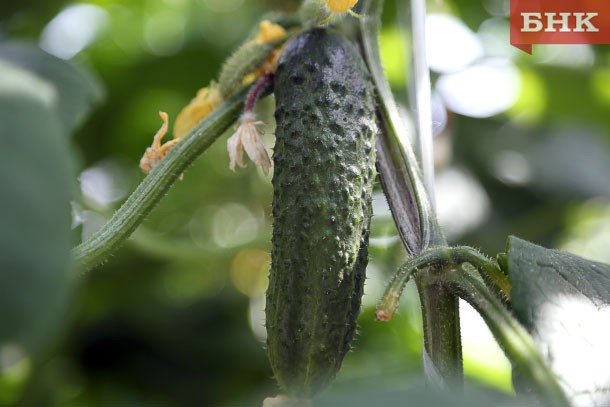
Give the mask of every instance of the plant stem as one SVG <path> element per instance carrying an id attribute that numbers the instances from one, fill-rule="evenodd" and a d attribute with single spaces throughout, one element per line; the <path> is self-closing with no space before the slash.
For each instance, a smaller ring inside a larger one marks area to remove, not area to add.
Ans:
<path id="1" fill-rule="evenodd" d="M 383 186 L 396 224 L 407 251 L 412 255 L 417 255 L 430 246 L 446 246 L 446 241 L 439 228 L 419 173 L 419 166 L 409 143 L 390 88 L 382 69 L 377 38 L 380 26 L 380 18 L 383 6 L 383 0 L 363 0 L 361 11 L 365 16 L 360 20 L 362 49 L 378 93 L 382 131 L 378 146 L 378 167 Z M 421 302 L 424 324 L 424 337 L 425 361 L 430 361 L 431 365 L 427 371 L 429 377 L 439 377 L 442 386 L 461 387 L 463 380 L 458 300 L 442 283 L 432 282 L 425 277 L 431 270 L 419 272 L 416 281 Z"/>
<path id="2" fill-rule="evenodd" d="M 443 268 L 452 267 L 459 267 L 465 263 L 472 265 L 481 275 L 493 292 L 497 293 L 499 298 L 510 295 L 508 279 L 502 272 L 497 264 L 471 247 L 464 246 L 452 247 L 440 246 L 427 249 L 418 255 L 407 260 L 399 269 L 391 280 L 379 305 L 378 309 L 385 318 L 378 319 L 390 320 L 396 310 L 402 291 L 410 279 L 423 269 L 434 268 L 430 273 L 436 273 Z M 436 283 L 435 278 L 431 282 Z"/>
<path id="3" fill-rule="evenodd" d="M 428 269 L 417 274 L 415 278 L 422 308 L 424 347 L 425 352 L 424 361 L 428 360 L 433 363 L 431 367 L 424 364 L 429 381 L 441 388 L 461 389 L 463 385 L 463 369 L 458 299 L 448 287 L 442 282 L 431 283 L 428 274 L 433 274 L 433 269 Z"/>
<path id="4" fill-rule="evenodd" d="M 431 236 L 431 231 L 430 222 L 433 216 L 428 197 L 419 172 L 419 167 L 406 133 L 405 127 L 400 116 L 390 87 L 382 67 L 377 38 L 381 24 L 380 19 L 383 6 L 383 0 L 364 0 L 361 11 L 364 15 L 360 20 L 362 49 L 378 95 L 380 121 L 382 126 L 383 133 L 378 142 L 378 165 L 383 186 L 395 219 L 400 218 L 400 222 L 396 222 L 400 234 L 410 254 L 418 254 L 433 241 L 444 241 L 443 236 Z"/>
<path id="5" fill-rule="evenodd" d="M 540 354 L 532 338 L 526 331 L 512 316 L 495 295 L 491 292 L 478 275 L 472 273 L 461 268 L 446 270 L 442 277 L 443 282 L 450 285 L 457 293 L 480 313 L 496 339 L 514 365 L 525 377 L 537 392 L 542 403 L 550 407 L 566 407 L 570 405 L 556 378 Z"/>
<path id="6" fill-rule="evenodd" d="M 422 278 L 428 286 L 442 285 L 443 289 L 448 290 L 467 301 L 481 314 L 500 345 L 516 367 L 532 385 L 540 397 L 542 402 L 549 406 L 567 406 L 567 400 L 555 377 L 540 354 L 531 337 L 519 323 L 512 316 L 495 291 L 497 287 L 489 287 L 483 277 L 502 272 L 496 264 L 470 247 L 437 247 L 426 250 L 419 255 L 408 260 L 399 270 L 389 285 L 377 311 L 390 319 L 397 307 L 400 295 L 406 283 L 411 276 Z M 468 271 L 463 264 L 469 264 L 475 267 L 480 274 Z M 446 346 L 439 341 L 431 343 L 431 348 Z M 444 378 L 443 372 L 436 364 L 439 375 Z M 447 365 L 440 368 L 450 369 L 452 365 Z M 434 299 L 430 299 L 429 303 L 434 305 Z"/>
<path id="7" fill-rule="evenodd" d="M 170 151 L 164 159 L 159 162 L 143 180 L 124 203 L 104 226 L 72 250 L 73 258 L 79 270 L 88 271 L 103 261 L 128 238 L 193 161 L 209 147 L 219 136 L 223 134 L 238 117 L 241 111 L 248 89 L 243 89 L 227 100 L 216 109 Z"/>

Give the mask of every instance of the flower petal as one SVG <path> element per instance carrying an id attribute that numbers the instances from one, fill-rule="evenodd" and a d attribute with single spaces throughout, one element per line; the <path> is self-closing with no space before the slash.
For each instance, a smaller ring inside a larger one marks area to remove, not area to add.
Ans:
<path id="1" fill-rule="evenodd" d="M 246 111 L 241 118 L 241 123 L 233 135 L 227 141 L 227 147 L 230 159 L 230 163 L 229 168 L 235 172 L 235 163 L 243 168 L 245 165 L 243 161 L 243 150 L 245 150 L 249 158 L 257 165 L 261 167 L 266 176 L 271 166 L 271 161 L 259 134 L 257 127 L 263 123 L 255 120 L 255 116 L 252 112 Z"/>
<path id="2" fill-rule="evenodd" d="M 242 141 L 247 154 L 252 161 L 257 165 L 261 167 L 265 175 L 268 175 L 271 164 L 270 158 L 260 137 L 256 125 L 257 123 L 254 122 L 248 125 L 249 127 L 248 131 L 244 131 L 244 138 Z"/>
<path id="3" fill-rule="evenodd" d="M 236 164 L 243 168 L 245 165 L 243 161 L 243 146 L 239 129 L 227 140 L 227 148 L 229 155 L 230 159 L 230 163 L 229 167 L 231 171 L 235 172 L 235 164 Z"/>

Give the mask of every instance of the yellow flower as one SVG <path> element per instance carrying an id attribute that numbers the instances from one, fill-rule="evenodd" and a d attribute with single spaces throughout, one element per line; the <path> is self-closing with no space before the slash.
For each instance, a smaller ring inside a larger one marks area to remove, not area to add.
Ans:
<path id="1" fill-rule="evenodd" d="M 324 0 L 327 6 L 331 13 L 342 13 L 350 11 L 354 7 L 358 0 Z"/>
<path id="2" fill-rule="evenodd" d="M 257 35 L 254 39 L 249 42 L 259 45 L 279 39 L 285 36 L 286 32 L 284 28 L 277 24 L 272 23 L 268 20 L 262 20 L 259 25 L 259 31 Z"/>
<path id="3" fill-rule="evenodd" d="M 163 123 L 161 127 L 155 135 L 151 147 L 147 148 L 140 162 L 140 167 L 144 173 L 148 173 L 174 146 L 219 105 L 223 102 L 223 98 L 213 83 L 208 87 L 203 88 L 198 91 L 196 96 L 179 114 L 174 125 L 174 139 L 161 144 L 163 137 L 167 134 L 168 128 L 168 115 L 164 112 L 159 113 L 162 119 Z"/>
<path id="4" fill-rule="evenodd" d="M 154 137 L 152 145 L 147 149 L 140 162 L 140 167 L 146 174 L 184 137 L 188 134 L 206 117 L 224 101 L 222 94 L 215 84 L 211 83 L 209 87 L 201 88 L 188 105 L 181 110 L 176 119 L 173 131 L 174 139 L 162 144 L 162 140 L 168 129 L 168 115 L 164 112 L 160 112 L 163 124 Z M 267 153 L 260 139 L 256 126 L 261 122 L 256 122 L 250 113 L 245 113 L 242 119 L 242 123 L 235 134 L 229 141 L 229 150 L 231 158 L 231 169 L 235 169 L 235 163 L 243 167 L 243 150 L 245 149 L 249 156 L 257 165 L 261 166 L 266 175 L 271 164 Z M 287 35 L 284 28 L 267 20 L 260 22 L 258 35 L 248 43 L 258 45 L 277 40 Z M 245 77 L 244 82 L 252 82 L 262 76 L 275 71 L 281 50 L 279 46 L 267 58 L 260 68 Z"/>
<path id="5" fill-rule="evenodd" d="M 162 145 L 161 142 L 168 129 L 168 115 L 164 112 L 159 112 L 159 114 L 162 119 L 162 125 L 155 135 L 151 147 L 147 148 L 143 156 L 140 161 L 140 167 L 144 173 L 149 173 L 152 169 L 167 153 L 170 149 L 176 145 L 179 140 L 175 139 L 168 142 Z"/>
<path id="6" fill-rule="evenodd" d="M 272 23 L 268 20 L 264 20 L 260 22 L 259 31 L 256 37 L 248 43 L 259 45 L 280 39 L 286 35 L 286 31 L 282 26 Z M 243 80 L 243 84 L 249 84 L 253 82 L 258 78 L 266 74 L 274 72 L 277 68 L 277 64 L 283 48 L 281 45 L 270 53 L 261 67 L 245 76 Z"/>
<path id="7" fill-rule="evenodd" d="M 185 136 L 217 107 L 224 101 L 221 94 L 215 86 L 213 82 L 209 87 L 204 87 L 198 91 L 195 98 L 185 107 L 181 110 L 176 119 L 173 132 L 175 139 L 179 139 Z"/>
<path id="8" fill-rule="evenodd" d="M 320 24 L 323 25 L 329 23 L 333 19 L 336 14 L 348 13 L 354 17 L 361 18 L 362 16 L 354 12 L 352 9 L 356 4 L 359 0 L 323 0 L 328 10 L 329 14 Z"/>

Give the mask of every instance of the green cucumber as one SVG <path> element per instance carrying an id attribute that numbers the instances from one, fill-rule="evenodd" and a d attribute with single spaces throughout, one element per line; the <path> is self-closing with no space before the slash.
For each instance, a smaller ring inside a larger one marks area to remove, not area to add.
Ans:
<path id="1" fill-rule="evenodd" d="M 372 191 L 375 174 L 375 144 L 376 132 L 374 90 L 364 63 L 357 51 L 348 40 L 336 32 L 316 28 L 301 34 L 287 44 L 276 73 L 274 87 L 276 103 L 276 142 L 273 155 L 274 175 L 272 262 L 266 308 L 267 345 L 270 362 L 276 379 L 285 392 L 291 396 L 308 397 L 325 387 L 333 380 L 350 348 L 360 307 L 368 258 L 367 251 L 372 204 Z"/>

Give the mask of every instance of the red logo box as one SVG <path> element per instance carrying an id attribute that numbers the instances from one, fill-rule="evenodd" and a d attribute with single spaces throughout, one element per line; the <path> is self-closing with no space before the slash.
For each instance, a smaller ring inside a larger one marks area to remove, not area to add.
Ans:
<path id="1" fill-rule="evenodd" d="M 530 54 L 532 53 L 532 44 L 610 44 L 610 0 L 511 0 L 510 15 L 510 41 L 512 45 Z"/>

